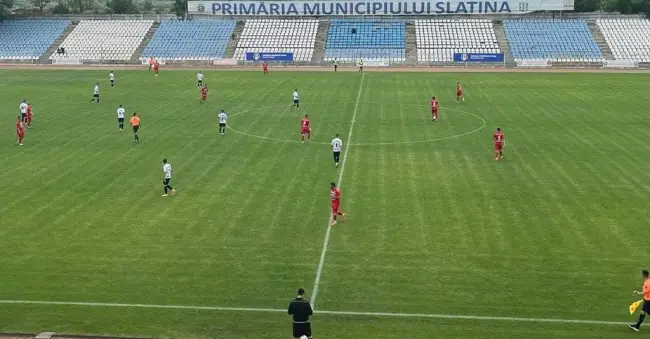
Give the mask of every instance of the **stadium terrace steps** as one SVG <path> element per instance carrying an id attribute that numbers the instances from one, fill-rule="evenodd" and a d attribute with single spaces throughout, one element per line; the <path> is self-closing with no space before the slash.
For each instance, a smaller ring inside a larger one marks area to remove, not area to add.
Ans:
<path id="1" fill-rule="evenodd" d="M 142 57 L 146 57 L 143 55 L 145 47 L 148 45 L 160 24 L 158 22 L 154 22 L 145 36 L 143 40 L 138 47 L 131 57 L 131 63 L 140 63 L 141 56 Z"/>
<path id="2" fill-rule="evenodd" d="M 88 60 L 115 61 L 129 61 L 153 24 L 154 20 L 81 20 L 74 30 L 68 35 L 61 45 L 66 51 L 64 58 Z M 50 58 L 59 58 L 57 54 L 52 54 Z"/>
<path id="3" fill-rule="evenodd" d="M 236 48 L 234 58 L 238 60 L 245 60 L 246 53 L 253 52 L 293 53 L 293 62 L 310 62 L 312 59 L 319 23 L 317 19 L 252 19 L 246 21 L 245 26 Z"/>
<path id="4" fill-rule="evenodd" d="M 16 62 L 28 61 L 35 62 L 44 54 L 61 35 L 70 24 L 70 20 L 64 20 L 39 19 L 35 20 L 9 20 L 0 22 L 0 59 L 8 60 L 12 60 Z"/>
<path id="5" fill-rule="evenodd" d="M 588 23 L 588 27 L 589 27 L 595 40 L 599 47 L 603 55 L 606 60 L 614 60 L 614 56 L 607 42 L 600 29 L 596 23 Z"/>
<path id="6" fill-rule="evenodd" d="M 424 19 L 420 20 L 415 20 L 416 42 L 417 47 L 418 61 L 423 62 L 446 63 L 454 61 L 454 55 L 458 53 L 501 53 L 498 40 L 494 28 L 494 24 L 491 20 L 481 19 L 443 19 L 433 20 Z"/>
<path id="7" fill-rule="evenodd" d="M 367 19 L 333 19 L 329 25 L 325 53 L 325 61 L 330 61 L 337 59 L 342 62 L 355 62 L 359 59 L 372 60 L 384 60 L 402 62 L 406 61 L 405 52 L 406 29 L 404 20 L 386 19 L 379 20 Z"/>
<path id="8" fill-rule="evenodd" d="M 417 43 L 416 45 L 417 35 L 415 25 L 413 21 L 407 21 L 406 24 L 405 36 L 406 34 L 405 44 L 406 62 L 413 64 L 417 63 Z"/>
<path id="9" fill-rule="evenodd" d="M 641 63 L 650 63 L 650 20 L 643 18 L 629 18 L 625 19 L 597 19 L 596 23 L 615 60 L 620 60 L 633 61 Z"/>
<path id="10" fill-rule="evenodd" d="M 551 60 L 557 63 L 566 63 L 601 62 L 605 59 L 589 28 L 584 20 L 553 20 L 547 19 L 541 20 L 517 19 L 503 21 L 505 32 L 514 60 L 540 59 Z"/>
<path id="11" fill-rule="evenodd" d="M 320 64 L 324 62 L 325 50 L 325 45 L 327 38 L 327 34 L 329 27 L 329 21 L 320 21 L 318 27 L 314 49 L 314 53 L 312 57 L 312 63 L 318 63 Z"/>
<path id="12" fill-rule="evenodd" d="M 236 23 L 232 36 L 227 45 L 226 48 L 224 57 L 227 58 L 234 58 L 235 51 L 240 37 L 241 37 L 242 33 L 244 29 L 245 25 L 244 21 L 240 20 L 236 22 Z"/>
<path id="13" fill-rule="evenodd" d="M 504 27 L 502 22 L 494 22 L 494 28 L 495 34 L 501 51 L 504 55 L 504 59 L 506 63 L 510 63 L 514 62 L 509 46 L 506 36 Z"/>
<path id="14" fill-rule="evenodd" d="M 162 61 L 207 61 L 224 58 L 225 50 L 230 40 L 236 24 L 235 20 L 167 20 L 161 22 L 143 53 L 144 57 L 154 57 Z"/>
<path id="15" fill-rule="evenodd" d="M 58 48 L 72 31 L 77 27 L 77 23 L 71 22 L 64 31 L 54 42 L 48 49 L 44 54 L 43 53 L 37 62 L 41 64 L 46 64 L 50 63 L 50 56 L 54 54 Z"/>

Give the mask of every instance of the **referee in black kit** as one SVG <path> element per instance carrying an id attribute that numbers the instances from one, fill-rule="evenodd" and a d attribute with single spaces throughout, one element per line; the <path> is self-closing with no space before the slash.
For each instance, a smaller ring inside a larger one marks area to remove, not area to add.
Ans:
<path id="1" fill-rule="evenodd" d="M 303 335 L 310 339 L 312 338 L 311 327 L 309 320 L 310 316 L 313 315 L 313 311 L 309 302 L 303 298 L 305 291 L 303 288 L 299 288 L 297 297 L 290 302 L 287 313 L 293 317 L 293 338 L 301 338 Z"/>

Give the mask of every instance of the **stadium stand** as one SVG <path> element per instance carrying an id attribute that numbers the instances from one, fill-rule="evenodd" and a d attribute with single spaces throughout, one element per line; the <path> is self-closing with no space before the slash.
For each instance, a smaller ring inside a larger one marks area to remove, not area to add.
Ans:
<path id="1" fill-rule="evenodd" d="M 169 60 L 209 60 L 220 59 L 224 57 L 225 51 L 234 29 L 236 22 L 232 20 L 205 20 L 175 21 L 163 21 L 154 34 L 152 39 L 146 47 L 141 57 L 145 58 L 152 57 L 162 61 Z"/>
<path id="2" fill-rule="evenodd" d="M 23 60 L 34 60 L 39 59 L 72 22 L 65 20 L 11 20 L 0 22 L 0 59 Z"/>
<path id="3" fill-rule="evenodd" d="M 243 31 L 240 37 L 233 57 L 239 60 L 244 60 L 246 52 L 271 52 L 294 53 L 294 61 L 311 61 L 314 52 L 314 48 L 318 26 L 318 20 L 312 19 L 257 19 L 246 21 Z"/>
<path id="4" fill-rule="evenodd" d="M 324 61 L 330 61 L 337 59 L 340 61 L 355 61 L 358 59 L 363 59 L 367 60 L 378 59 L 397 61 L 406 61 L 405 50 L 406 30 L 404 21 L 394 20 L 355 20 L 337 19 L 332 21 L 328 30 Z"/>
<path id="5" fill-rule="evenodd" d="M 492 21 L 486 20 L 463 19 L 461 20 L 415 20 L 417 54 L 419 62 L 452 62 L 454 53 L 501 53 Z"/>
<path id="6" fill-rule="evenodd" d="M 604 60 L 602 53 L 594 39 L 585 21 L 581 20 L 504 20 L 504 28 L 513 58 L 517 61 L 524 59 L 544 59 L 562 62 L 595 62 Z"/>
<path id="7" fill-rule="evenodd" d="M 60 46 L 65 48 L 67 58 L 76 58 L 84 60 L 129 60 L 133 54 L 142 42 L 145 36 L 153 24 L 153 20 L 82 20 L 63 42 Z M 54 54 L 49 59 L 58 59 L 62 57 Z"/>
<path id="8" fill-rule="evenodd" d="M 650 62 L 650 21 L 646 19 L 598 19 L 596 22 L 615 59 L 620 60 L 631 60 L 641 62 Z"/>

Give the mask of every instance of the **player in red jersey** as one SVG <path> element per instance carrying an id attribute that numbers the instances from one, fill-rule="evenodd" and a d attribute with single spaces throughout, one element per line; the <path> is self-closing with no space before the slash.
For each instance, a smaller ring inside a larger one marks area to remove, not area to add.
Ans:
<path id="1" fill-rule="evenodd" d="M 202 104 L 206 101 L 208 92 L 208 89 L 207 84 L 201 87 L 201 95 L 200 104 Z"/>
<path id="2" fill-rule="evenodd" d="M 156 60 L 153 65 L 153 69 L 156 77 L 157 75 L 158 77 L 159 71 L 159 64 Z"/>
<path id="3" fill-rule="evenodd" d="M 303 119 L 301 121 L 301 139 L 303 143 L 304 143 L 306 139 L 309 143 L 311 140 L 311 132 L 310 121 L 308 115 L 305 115 Z"/>
<path id="4" fill-rule="evenodd" d="M 22 143 L 24 136 L 24 129 L 21 115 L 17 117 L 16 125 L 16 129 L 17 135 L 18 145 L 22 146 L 23 145 Z"/>
<path id="5" fill-rule="evenodd" d="M 461 85 L 460 82 L 457 82 L 457 87 L 456 92 L 457 100 L 458 104 L 461 100 L 464 102 L 464 98 Z"/>
<path id="6" fill-rule="evenodd" d="M 269 73 L 268 70 L 268 64 L 265 60 L 262 64 L 263 74 L 267 74 Z"/>
<path id="7" fill-rule="evenodd" d="M 438 117 L 439 104 L 435 96 L 433 97 L 432 98 L 430 103 L 431 109 L 432 121 L 437 121 Z"/>
<path id="8" fill-rule="evenodd" d="M 346 217 L 345 213 L 340 210 L 340 202 L 341 194 L 340 189 L 336 187 L 336 183 L 331 182 L 330 187 L 331 206 L 332 212 L 332 226 L 337 223 L 338 216 L 341 216 L 342 222 L 344 222 Z"/>
<path id="9" fill-rule="evenodd" d="M 31 128 L 31 124 L 33 115 L 32 111 L 32 107 L 30 103 L 28 103 L 27 107 L 26 124 L 26 125 L 28 129 Z"/>
<path id="10" fill-rule="evenodd" d="M 498 127 L 493 135 L 494 147 L 495 157 L 495 161 L 503 158 L 504 135 L 501 131 L 502 130 Z"/>

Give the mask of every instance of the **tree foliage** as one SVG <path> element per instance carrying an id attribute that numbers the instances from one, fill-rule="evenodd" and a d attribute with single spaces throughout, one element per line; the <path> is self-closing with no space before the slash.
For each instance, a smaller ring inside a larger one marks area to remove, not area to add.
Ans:
<path id="1" fill-rule="evenodd" d="M 30 2 L 34 7 L 38 8 L 41 14 L 43 14 L 46 6 L 51 3 L 52 0 L 30 0 Z"/>
<path id="2" fill-rule="evenodd" d="M 14 6 L 14 1 L 12 0 L 0 0 L 0 21 L 6 19 L 9 15 L 13 6 Z"/>
<path id="3" fill-rule="evenodd" d="M 187 10 L 187 1 L 185 0 L 175 0 L 174 3 L 173 9 L 175 14 L 179 17 L 184 17 Z"/>
<path id="4" fill-rule="evenodd" d="M 133 0 L 109 0 L 105 3 L 110 12 L 114 14 L 137 14 L 138 10 L 136 5 Z"/>
<path id="5" fill-rule="evenodd" d="M 143 3 L 143 11 L 146 13 L 152 12 L 154 5 L 152 0 L 144 0 Z"/>
<path id="6" fill-rule="evenodd" d="M 59 0 L 53 8 L 52 11 L 53 14 L 69 14 L 71 13 L 71 9 L 68 2 L 64 0 Z"/>
<path id="7" fill-rule="evenodd" d="M 592 12 L 596 11 L 613 12 L 619 12 L 623 14 L 627 14 L 650 13 L 650 0 L 575 0 L 575 12 Z"/>

